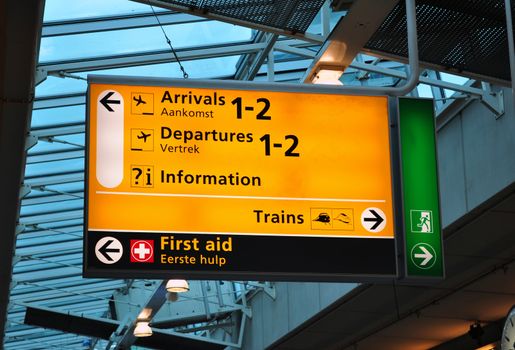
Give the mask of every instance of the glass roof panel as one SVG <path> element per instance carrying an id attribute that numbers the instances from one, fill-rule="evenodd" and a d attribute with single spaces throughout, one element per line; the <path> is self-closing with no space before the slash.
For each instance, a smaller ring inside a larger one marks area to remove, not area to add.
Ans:
<path id="1" fill-rule="evenodd" d="M 107 1 L 103 0 L 73 1 L 67 0 L 46 0 L 45 5 L 44 21 L 66 20 L 84 18 L 110 15 L 131 14 L 144 13 L 149 11 L 149 6 L 147 5 L 125 0 L 111 0 Z M 158 7 L 154 7 L 155 11 L 163 11 Z"/>
<path id="2" fill-rule="evenodd" d="M 66 93 L 70 93 L 81 92 L 86 91 L 87 87 L 87 82 L 83 80 L 68 78 L 64 78 L 49 76 L 43 82 L 36 87 L 36 97 L 44 96 L 49 95 L 54 95 Z"/>
<path id="3" fill-rule="evenodd" d="M 155 50 L 169 50 L 160 27 L 141 28 L 82 34 L 42 38 L 39 60 L 41 62 L 103 56 Z M 250 40 L 252 30 L 221 22 L 207 21 L 209 22 L 187 23 L 165 26 L 164 28 L 175 49 L 186 47 L 203 46 L 225 43 Z"/>
<path id="4" fill-rule="evenodd" d="M 40 138 L 37 144 L 29 150 L 29 155 L 39 154 L 43 152 L 53 151 L 74 150 L 79 150 L 84 147 L 85 139 L 85 133 L 79 134 L 59 135 L 48 138 Z"/>
<path id="5" fill-rule="evenodd" d="M 226 56 L 184 61 L 181 62 L 190 78 L 202 78 L 204 79 L 229 77 L 234 75 L 240 55 L 235 55 L 231 56 Z M 73 75 L 86 79 L 88 74 L 127 75 L 132 75 L 154 77 L 184 78 L 178 63 L 177 62 L 166 63 L 119 68 L 76 73 Z M 46 80 L 36 87 L 36 97 L 54 96 L 59 94 L 84 93 L 87 88 L 87 84 L 86 80 L 48 76 Z M 172 57 L 171 51 L 169 56 Z"/>
<path id="6" fill-rule="evenodd" d="M 417 87 L 417 92 L 418 90 L 419 97 L 432 98 L 433 96 L 433 94 L 430 86 L 426 84 L 419 84 Z"/>
<path id="7" fill-rule="evenodd" d="M 56 108 L 46 109 L 33 110 L 32 116 L 31 127 L 36 128 L 70 124 L 80 122 L 84 123 L 85 119 L 85 105 L 78 105 L 76 106 L 69 106 Z"/>
<path id="8" fill-rule="evenodd" d="M 185 61 L 180 61 L 191 79 L 199 78 L 206 79 L 220 77 L 232 76 L 235 72 L 237 62 L 241 55 L 227 56 Z M 125 75 L 145 76 L 150 77 L 181 78 L 183 77 L 177 62 L 172 63 L 156 64 L 105 70 L 100 70 L 88 72 L 90 74 Z M 223 54 L 222 49 L 220 54 Z"/>
<path id="9" fill-rule="evenodd" d="M 74 200 L 70 200 L 51 203 L 39 204 L 41 205 L 23 206 L 21 210 L 20 216 L 29 215 L 34 215 L 44 213 L 50 211 L 70 210 L 77 209 L 81 209 L 83 206 L 83 199 L 76 199 Z"/>
<path id="10" fill-rule="evenodd" d="M 70 160 L 65 160 L 52 162 L 52 166 L 50 168 L 47 164 L 41 163 L 31 164 L 27 164 L 26 169 L 26 176 L 39 176 L 44 175 L 64 173 L 72 171 L 80 171 L 84 169 L 84 159 L 72 159 Z"/>

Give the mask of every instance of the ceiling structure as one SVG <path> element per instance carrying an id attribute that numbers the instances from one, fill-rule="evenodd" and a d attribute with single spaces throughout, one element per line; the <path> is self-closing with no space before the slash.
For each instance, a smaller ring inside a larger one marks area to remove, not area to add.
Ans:
<path id="1" fill-rule="evenodd" d="M 485 345 L 494 344 L 483 349 L 492 350 L 500 339 L 507 312 L 515 302 L 515 243 L 513 217 L 515 210 L 514 186 L 510 186 L 464 217 L 444 229 L 445 279 L 428 285 L 402 282 L 393 282 L 389 284 L 363 284 L 297 329 L 276 342 L 271 349 L 311 349 L 320 348 L 350 350 L 359 349 L 459 350 L 464 349 L 478 349 Z M 477 321 L 484 333 L 479 341 L 468 334 L 471 325 Z M 488 240 L 484 239 L 488 231 Z"/>
<path id="2" fill-rule="evenodd" d="M 0 125 L 0 157 L 7 164 L 12 164 L 14 171 L 2 172 L 2 183 L 9 192 L 2 196 L 2 224 L 5 238 L 1 279 L 3 309 L 7 311 L 3 340 L 5 349 L 84 349 L 120 347 L 134 342 L 129 331 L 137 314 L 144 305 L 139 299 L 163 303 L 159 282 L 142 280 L 82 279 L 82 233 L 83 227 L 85 100 L 87 74 L 98 74 L 182 77 L 176 57 L 170 52 L 160 28 L 159 22 L 170 38 L 180 60 L 190 78 L 206 78 L 285 82 L 307 81 L 320 64 L 335 63 L 327 60 L 328 55 L 337 51 L 339 65 L 347 69 L 340 80 L 348 85 L 371 86 L 395 86 L 408 75 L 401 52 L 390 52 L 387 46 L 379 46 L 391 16 L 402 17 L 402 6 L 395 1 L 387 1 L 371 10 L 375 0 L 332 1 L 333 8 L 344 9 L 338 12 L 331 10 L 330 1 L 284 1 L 288 11 L 279 11 L 262 1 L 249 2 L 243 7 L 233 7 L 230 1 L 159 1 L 155 0 L 80 1 L 46 0 L 43 18 L 43 0 L 31 8 L 17 4 L 16 0 L 4 1 L 4 20 L 0 29 L 4 34 L 17 33 L 16 39 L 11 35 L 2 35 L 4 52 L 0 68 L 2 107 Z M 187 334 L 191 348 L 206 340 L 216 348 L 223 344 L 241 344 L 241 339 L 224 340 L 229 330 L 242 329 L 247 311 L 245 303 L 254 293 L 274 291 L 268 284 L 231 282 L 213 286 L 211 291 L 199 281 L 197 299 L 205 319 L 183 314 L 170 321 L 170 315 L 164 316 L 159 341 L 173 343 Z M 421 83 L 410 95 L 436 98 L 437 115 L 452 104 L 452 95 L 478 97 L 491 109 L 500 113 L 502 108 L 485 85 L 481 87 L 472 81 L 435 70 L 424 70 Z M 465 74 L 469 71 L 495 81 L 506 80 L 506 75 L 462 68 L 459 61 L 449 63 L 422 57 L 431 67 Z M 213 320 L 209 307 L 212 303 L 228 317 Z M 117 311 L 118 304 L 133 306 L 132 311 Z M 37 86 L 34 101 L 30 96 L 33 86 Z M 428 6 L 444 6 L 436 2 L 426 1 Z M 31 113 L 30 134 L 26 134 Z M 46 322 L 51 317 L 56 322 L 52 325 Z M 185 297 L 185 304 L 194 301 Z M 155 5 L 155 15 L 149 4 Z"/>
<path id="3" fill-rule="evenodd" d="M 472 1 L 418 0 L 417 5 L 417 23 L 420 40 L 419 51 L 420 59 L 424 65 L 436 67 L 440 70 L 459 73 L 486 79 L 509 87 L 510 81 L 510 71 L 504 1 L 495 0 L 487 1 Z M 406 59 L 408 55 L 407 43 L 397 38 L 404 36 L 404 24 L 406 22 L 405 5 L 400 1 L 392 10 L 381 25 L 364 46 L 364 52 L 386 56 Z M 515 4 L 512 3 L 512 12 L 515 12 Z"/>

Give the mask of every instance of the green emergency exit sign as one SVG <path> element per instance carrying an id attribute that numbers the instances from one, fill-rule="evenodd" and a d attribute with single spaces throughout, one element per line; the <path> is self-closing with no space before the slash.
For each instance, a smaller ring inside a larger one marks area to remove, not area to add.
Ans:
<path id="1" fill-rule="evenodd" d="M 432 101 L 407 98 L 400 98 L 399 103 L 401 159 L 404 217 L 406 277 L 444 277 L 444 270 L 440 213 L 437 168 L 435 121 Z"/>

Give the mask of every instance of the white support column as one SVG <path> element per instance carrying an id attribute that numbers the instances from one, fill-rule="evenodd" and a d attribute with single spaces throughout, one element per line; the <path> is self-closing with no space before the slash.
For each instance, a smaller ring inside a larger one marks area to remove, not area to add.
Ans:
<path id="1" fill-rule="evenodd" d="M 512 95 L 512 100 L 514 113 L 515 111 L 515 46 L 513 32 L 513 24 L 511 6 L 511 0 L 505 0 L 506 25 L 507 32 L 508 46 L 509 57 L 511 77 Z"/>
<path id="2" fill-rule="evenodd" d="M 275 64 L 274 53 L 274 49 L 273 49 L 268 53 L 267 64 L 267 73 L 268 81 L 271 82 L 275 81 Z"/>

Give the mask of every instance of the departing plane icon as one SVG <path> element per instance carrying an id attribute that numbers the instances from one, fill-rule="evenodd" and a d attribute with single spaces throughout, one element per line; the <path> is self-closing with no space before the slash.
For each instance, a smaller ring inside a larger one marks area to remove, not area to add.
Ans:
<path id="1" fill-rule="evenodd" d="M 137 99 L 134 95 L 133 98 L 133 100 L 136 101 L 136 106 L 139 106 L 141 104 L 146 104 L 146 102 L 142 99 L 141 94 L 140 96 L 139 94 Z"/>
<path id="2" fill-rule="evenodd" d="M 145 134 L 142 130 L 140 135 L 137 135 L 138 140 L 139 139 L 143 139 L 143 142 L 146 142 L 147 138 L 147 137 L 151 136 L 151 133 Z"/>

